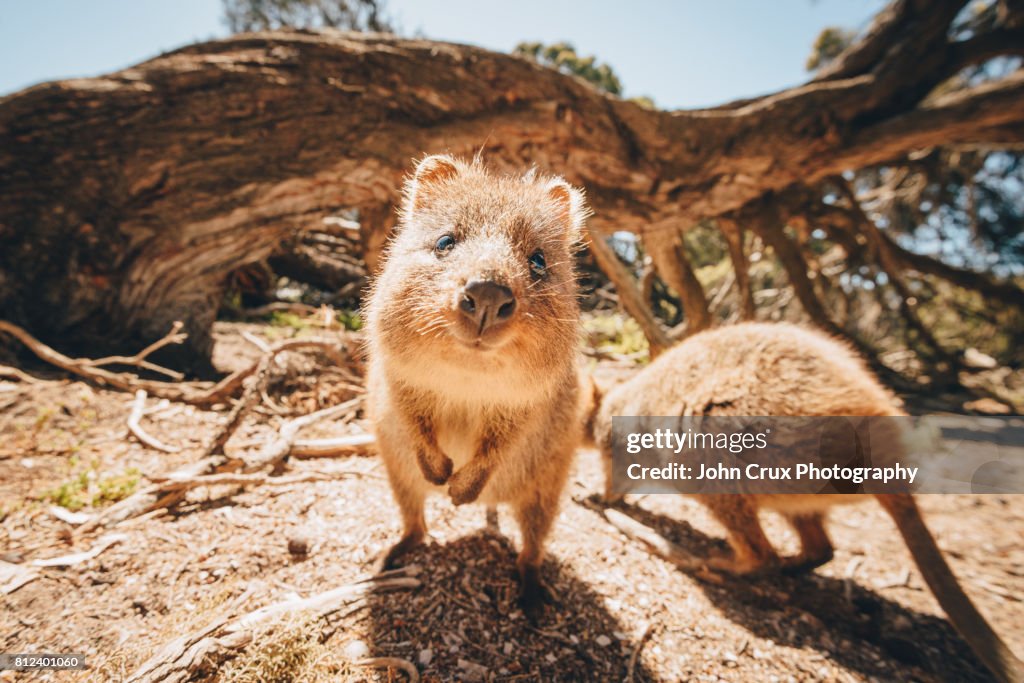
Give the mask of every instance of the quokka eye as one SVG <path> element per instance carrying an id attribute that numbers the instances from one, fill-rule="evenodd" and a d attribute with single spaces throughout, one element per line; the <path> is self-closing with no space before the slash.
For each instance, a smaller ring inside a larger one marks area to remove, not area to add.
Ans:
<path id="1" fill-rule="evenodd" d="M 547 264 L 543 253 L 541 250 L 537 250 L 528 259 L 529 266 L 532 274 L 537 277 L 543 277 L 547 272 Z"/>
<path id="2" fill-rule="evenodd" d="M 449 234 L 446 234 L 439 238 L 435 245 L 434 249 L 436 253 L 441 254 L 449 251 L 455 246 L 456 242 L 453 236 Z"/>

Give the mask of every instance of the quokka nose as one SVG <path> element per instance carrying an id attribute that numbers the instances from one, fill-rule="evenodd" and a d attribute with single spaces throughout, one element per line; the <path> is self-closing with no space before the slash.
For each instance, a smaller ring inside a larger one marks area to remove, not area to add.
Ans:
<path id="1" fill-rule="evenodd" d="M 476 325 L 479 334 L 487 329 L 505 322 L 513 316 L 516 308 L 516 300 L 511 290 L 507 287 L 489 280 L 473 280 L 466 284 L 459 306 L 462 313 Z"/>

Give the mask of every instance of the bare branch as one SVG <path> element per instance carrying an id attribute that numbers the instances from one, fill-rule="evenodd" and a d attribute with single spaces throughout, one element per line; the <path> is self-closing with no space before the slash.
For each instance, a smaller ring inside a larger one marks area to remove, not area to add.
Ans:
<path id="1" fill-rule="evenodd" d="M 749 265 L 744 247 L 744 232 L 741 226 L 734 220 L 730 218 L 720 217 L 717 222 L 720 231 L 727 241 L 730 257 L 735 275 L 735 283 L 737 288 L 740 304 L 741 315 L 743 320 L 753 320 L 755 316 L 755 307 L 751 287 L 749 272 Z"/>
<path id="2" fill-rule="evenodd" d="M 997 143 L 1022 132 L 1017 129 L 1003 129 L 1020 123 L 1020 113 L 1024 108 L 1024 73 L 1018 72 L 1001 80 L 954 92 L 909 112 L 861 129 L 850 138 L 822 168 L 810 176 L 809 180 L 816 181 L 851 168 L 861 168 L 900 159 L 913 150 L 960 143 Z"/>
<path id="3" fill-rule="evenodd" d="M 636 320 L 648 341 L 652 357 L 671 346 L 671 342 L 659 322 L 654 316 L 632 277 L 613 250 L 605 241 L 602 235 L 586 232 L 587 245 L 598 266 L 615 286 L 621 303 L 628 314 Z"/>
<path id="4" fill-rule="evenodd" d="M 645 245 L 661 278 L 680 296 L 686 322 L 685 333 L 691 334 L 710 327 L 712 323 L 706 295 L 686 253 L 682 238 L 678 231 L 654 230 L 645 238 Z"/>
<path id="5" fill-rule="evenodd" d="M 145 413 L 145 404 L 147 396 L 146 391 L 141 389 L 136 392 L 132 410 L 127 422 L 128 427 L 132 434 L 144 444 L 158 450 L 169 453 L 179 452 L 181 448 L 167 445 L 149 434 L 142 427 L 140 423 L 142 418 Z"/>

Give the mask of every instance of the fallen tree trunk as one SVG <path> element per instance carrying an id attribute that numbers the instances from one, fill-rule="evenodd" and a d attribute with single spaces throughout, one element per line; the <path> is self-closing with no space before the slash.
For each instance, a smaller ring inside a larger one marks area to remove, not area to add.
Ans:
<path id="1" fill-rule="evenodd" d="M 935 83 L 995 54 L 1016 50 L 1002 33 L 952 43 L 947 31 L 964 0 L 896 0 L 845 57 L 811 83 L 764 97 L 698 111 L 652 111 L 598 92 L 586 83 L 515 56 L 460 45 L 334 32 L 276 32 L 250 34 L 189 46 L 108 76 L 44 84 L 0 99 L 0 314 L 60 350 L 107 355 L 141 347 L 160 337 L 174 320 L 183 320 L 187 343 L 159 350 L 154 362 L 192 371 L 208 370 L 214 318 L 227 274 L 243 265 L 267 258 L 281 241 L 350 209 L 358 214 L 363 255 L 372 272 L 393 222 L 398 186 L 412 159 L 427 152 L 482 153 L 493 166 L 518 169 L 535 163 L 586 187 L 596 212 L 592 225 L 603 233 L 626 229 L 641 235 L 723 215 L 795 183 L 811 185 L 843 171 L 900 158 L 910 150 L 939 144 L 1020 142 L 1024 137 L 1024 72 L 925 101 Z M 699 298 L 686 314 L 702 325 Z"/>

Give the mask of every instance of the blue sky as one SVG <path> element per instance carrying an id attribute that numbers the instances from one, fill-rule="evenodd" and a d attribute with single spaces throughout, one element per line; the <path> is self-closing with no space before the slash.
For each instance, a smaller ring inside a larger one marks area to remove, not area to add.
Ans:
<path id="1" fill-rule="evenodd" d="M 664 109 L 703 106 L 777 90 L 805 80 L 803 64 L 815 36 L 827 24 L 861 29 L 884 4 L 883 0 L 602 0 L 587 3 L 556 0 L 524 0 L 497 2 L 462 0 L 391 0 L 387 6 L 405 33 L 420 33 L 431 38 L 476 44 L 493 49 L 508 50 L 521 40 L 570 41 L 584 54 L 594 54 L 614 67 L 626 87 L 626 96 L 649 95 Z M 38 0 L 7 2 L 0 19 L 0 95 L 40 82 L 67 77 L 94 75 L 121 68 L 184 44 L 225 35 L 220 0 Z"/>

